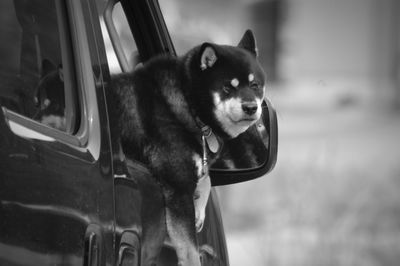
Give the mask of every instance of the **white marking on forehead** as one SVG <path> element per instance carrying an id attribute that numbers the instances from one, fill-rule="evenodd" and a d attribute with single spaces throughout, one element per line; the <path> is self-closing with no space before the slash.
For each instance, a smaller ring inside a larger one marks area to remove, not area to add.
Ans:
<path id="1" fill-rule="evenodd" d="M 254 74 L 250 73 L 248 76 L 249 83 L 250 82 L 254 81 Z"/>
<path id="2" fill-rule="evenodd" d="M 235 78 L 231 80 L 231 85 L 236 88 L 239 84 L 239 80 L 236 78 Z"/>

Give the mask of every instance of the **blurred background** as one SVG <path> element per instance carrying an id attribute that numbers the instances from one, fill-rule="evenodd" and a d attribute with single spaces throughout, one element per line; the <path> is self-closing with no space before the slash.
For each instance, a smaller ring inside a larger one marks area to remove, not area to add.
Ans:
<path id="1" fill-rule="evenodd" d="M 231 265 L 290 265 L 333 265 L 399 265 L 400 257 L 400 30 L 400 2 L 395 0 L 214 0 L 159 0 L 178 54 L 182 54 L 195 45 L 208 41 L 224 44 L 237 44 L 246 28 L 254 29 L 257 39 L 261 62 L 267 73 L 267 96 L 278 110 L 279 128 L 279 151 L 277 166 L 270 174 L 253 181 L 218 188 L 227 237 Z"/>

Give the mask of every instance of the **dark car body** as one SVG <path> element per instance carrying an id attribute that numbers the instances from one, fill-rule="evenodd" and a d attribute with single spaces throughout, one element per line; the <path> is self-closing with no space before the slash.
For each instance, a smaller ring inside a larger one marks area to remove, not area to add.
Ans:
<path id="1" fill-rule="evenodd" d="M 2 61 L 0 65 L 0 197 L 0 265 L 140 265 L 140 253 L 143 248 L 142 225 L 153 216 L 162 215 L 163 203 L 159 187 L 152 179 L 146 167 L 136 162 L 128 161 L 128 172 L 119 171 L 118 151 L 110 132 L 105 94 L 110 78 L 110 73 L 98 10 L 104 1 L 94 0 L 2 0 L 0 4 L 0 35 L 3 40 L 0 45 Z M 143 62 L 160 53 L 175 53 L 165 25 L 157 1 L 121 1 Z M 61 117 L 62 126 L 58 127 L 37 116 L 39 108 L 44 108 L 36 97 L 43 70 L 42 61 L 50 57 L 62 73 L 59 78 L 64 84 L 65 101 L 61 103 L 65 116 Z M 202 253 L 202 265 L 229 265 L 224 233 L 216 194 L 213 190 L 208 204 L 204 228 L 198 235 L 198 243 Z M 166 241 L 160 257 L 160 265 L 176 265 L 176 257 L 173 249 Z M 251 179 L 266 172 L 248 171 Z"/>

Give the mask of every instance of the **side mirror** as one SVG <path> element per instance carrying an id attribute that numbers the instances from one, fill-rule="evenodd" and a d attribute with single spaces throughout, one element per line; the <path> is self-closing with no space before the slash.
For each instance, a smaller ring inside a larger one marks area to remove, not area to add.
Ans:
<path id="1" fill-rule="evenodd" d="M 210 166 L 210 173 L 211 181 L 213 186 L 231 184 L 246 181 L 260 177 L 271 171 L 275 166 L 277 158 L 278 134 L 277 116 L 275 110 L 269 101 L 266 98 L 262 106 L 262 115 L 259 121 L 245 132 L 240 135 L 236 138 L 225 142 L 223 148 L 220 158 L 215 163 Z"/>

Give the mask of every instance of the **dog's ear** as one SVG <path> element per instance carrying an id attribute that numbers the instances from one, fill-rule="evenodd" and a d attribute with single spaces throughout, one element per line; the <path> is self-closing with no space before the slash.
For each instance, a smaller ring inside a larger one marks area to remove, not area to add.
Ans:
<path id="1" fill-rule="evenodd" d="M 216 51 L 212 44 L 208 43 L 205 43 L 201 46 L 200 51 L 200 67 L 202 71 L 206 70 L 207 68 L 211 68 L 215 63 L 218 59 Z"/>
<path id="2" fill-rule="evenodd" d="M 255 37 L 253 33 L 249 28 L 244 34 L 238 45 L 239 48 L 242 48 L 250 52 L 256 57 L 258 56 L 258 51 Z"/>

